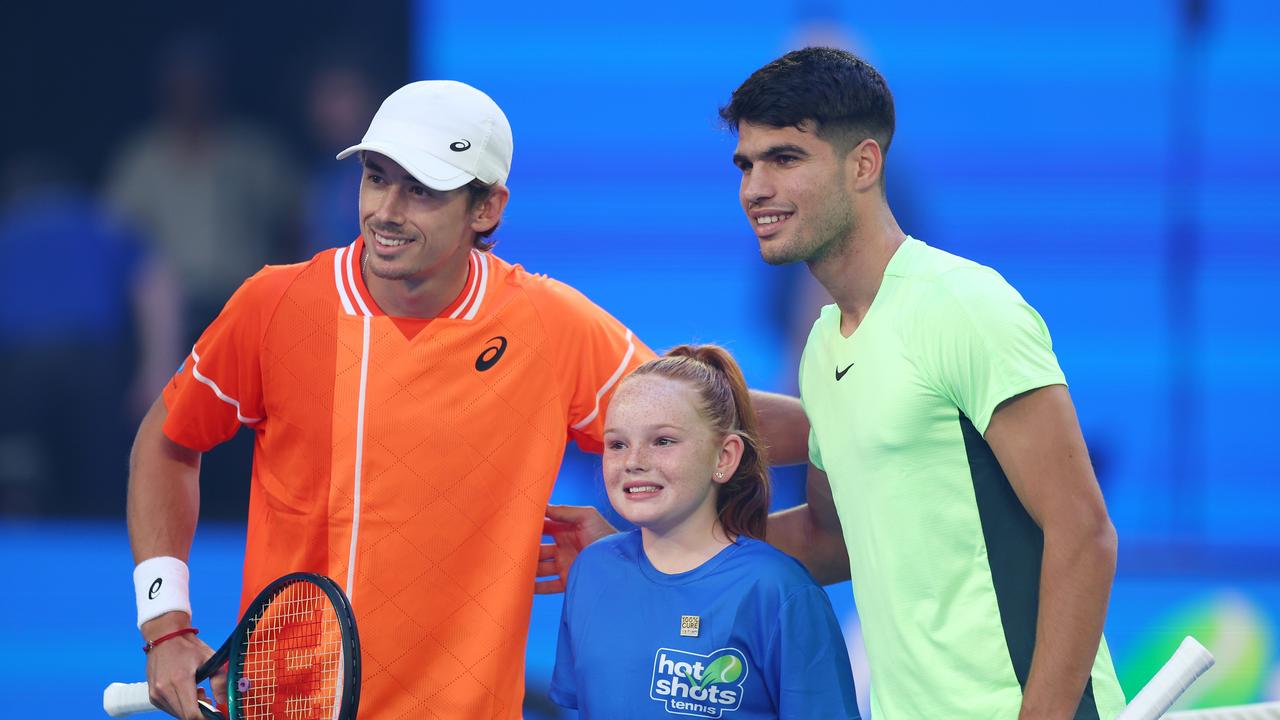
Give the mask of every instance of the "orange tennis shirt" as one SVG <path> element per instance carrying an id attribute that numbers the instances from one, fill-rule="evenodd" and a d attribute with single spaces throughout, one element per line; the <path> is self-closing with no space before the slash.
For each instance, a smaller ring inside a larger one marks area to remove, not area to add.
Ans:
<path id="1" fill-rule="evenodd" d="M 472 250 L 468 281 L 452 306 L 430 321 L 392 318 L 380 311 L 364 284 L 358 263 L 364 243 L 358 238 L 351 246 L 320 253 L 306 264 L 267 267 L 245 282 L 202 336 L 164 394 L 167 437 L 200 452 L 227 440 L 243 423 L 256 431 L 242 606 L 275 577 L 298 570 L 326 574 L 345 587 L 355 610 L 362 648 L 361 718 L 520 718 L 524 687 L 524 657 L 541 524 L 567 439 L 598 453 L 605 407 L 618 380 L 654 354 L 624 326 L 573 288 Z"/>

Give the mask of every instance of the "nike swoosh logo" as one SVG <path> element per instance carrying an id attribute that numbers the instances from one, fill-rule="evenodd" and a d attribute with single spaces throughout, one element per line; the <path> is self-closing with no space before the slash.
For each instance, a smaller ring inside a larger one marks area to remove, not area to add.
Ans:
<path id="1" fill-rule="evenodd" d="M 855 363 L 851 363 L 842 370 L 838 368 L 836 369 L 835 374 L 836 381 L 840 381 Z"/>

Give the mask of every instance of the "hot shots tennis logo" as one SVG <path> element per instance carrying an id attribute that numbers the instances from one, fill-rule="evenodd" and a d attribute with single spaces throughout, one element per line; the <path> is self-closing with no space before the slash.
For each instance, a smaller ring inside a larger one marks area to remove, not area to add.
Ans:
<path id="1" fill-rule="evenodd" d="M 748 674 L 745 657 L 741 651 L 733 648 L 724 648 L 705 655 L 664 648 L 656 651 L 650 693 L 651 699 L 665 703 L 667 713 L 707 718 L 721 718 L 723 713 L 738 709 L 742 700 L 742 686 Z"/>

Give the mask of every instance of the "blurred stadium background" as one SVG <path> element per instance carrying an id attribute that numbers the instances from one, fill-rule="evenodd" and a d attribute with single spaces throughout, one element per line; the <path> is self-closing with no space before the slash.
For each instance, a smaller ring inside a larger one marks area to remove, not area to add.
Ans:
<path id="1" fill-rule="evenodd" d="M 619 317 L 656 349 L 691 340 L 724 343 L 739 356 L 754 386 L 794 392 L 795 356 L 821 297 L 801 268 L 766 268 L 737 205 L 732 136 L 717 126 L 716 109 L 752 70 L 794 46 L 836 43 L 863 53 L 883 72 L 896 96 L 899 128 L 888 159 L 889 199 L 908 233 L 997 268 L 1044 314 L 1068 378 L 1122 546 L 1106 635 L 1130 697 L 1188 633 L 1215 652 L 1219 665 L 1195 687 L 1188 708 L 1280 699 L 1280 462 L 1273 437 L 1280 396 L 1280 249 L 1280 6 L 1270 0 L 1088 0 L 1067 4 L 743 0 L 728 7 L 655 0 L 636 13 L 585 2 L 398 0 L 358 7 L 334 0 L 273 6 L 236 0 L 195 11 L 149 0 L 124 6 L 12 6 L 2 11 L 11 36 L 0 48 L 5 127 L 0 330 L 8 420 L 0 428 L 0 559 L 12 574 L 1 623 L 0 687 L 13 716 L 98 717 L 103 685 L 141 674 L 123 512 L 127 447 L 141 404 L 178 362 L 222 289 L 183 276 L 201 249 L 167 236 L 164 214 L 187 199 L 148 209 L 142 145 L 156 117 L 186 132 L 190 145 L 273 159 L 251 168 L 210 169 L 203 178 L 257 177 L 259 195 L 192 204 L 186 217 L 243 212 L 222 228 L 230 248 L 238 226 L 260 233 L 241 262 L 286 261 L 354 235 L 354 167 L 330 159 L 360 132 L 378 97 L 410 79 L 453 78 L 484 88 L 508 112 L 517 137 L 510 209 L 498 236 L 498 254 L 573 284 Z M 197 623 L 214 643 L 234 624 L 247 485 L 246 440 L 210 455 L 203 490 L 204 514 L 192 558 Z M 545 701 L 559 611 L 559 598 L 538 599 L 530 637 L 528 718 L 570 717 Z M 571 450 L 554 500 L 605 505 L 595 460 Z M 857 626 L 847 585 L 830 588 L 859 664 Z M 799 475 L 778 474 L 779 505 L 799 500 Z M 145 308 L 177 308 L 168 321 Z"/>

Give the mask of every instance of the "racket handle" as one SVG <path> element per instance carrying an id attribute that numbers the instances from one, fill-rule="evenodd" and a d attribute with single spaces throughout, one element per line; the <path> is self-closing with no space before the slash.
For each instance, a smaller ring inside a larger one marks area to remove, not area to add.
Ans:
<path id="1" fill-rule="evenodd" d="M 113 717 L 123 717 L 139 713 L 158 710 L 150 701 L 147 682 L 123 683 L 116 682 L 106 687 L 103 694 L 103 707 L 107 714 Z"/>
<path id="2" fill-rule="evenodd" d="M 1175 653 L 1119 715 L 1116 720 L 1156 720 L 1162 717 L 1190 685 L 1215 663 L 1212 654 L 1193 638 L 1188 636 L 1183 641 Z"/>

